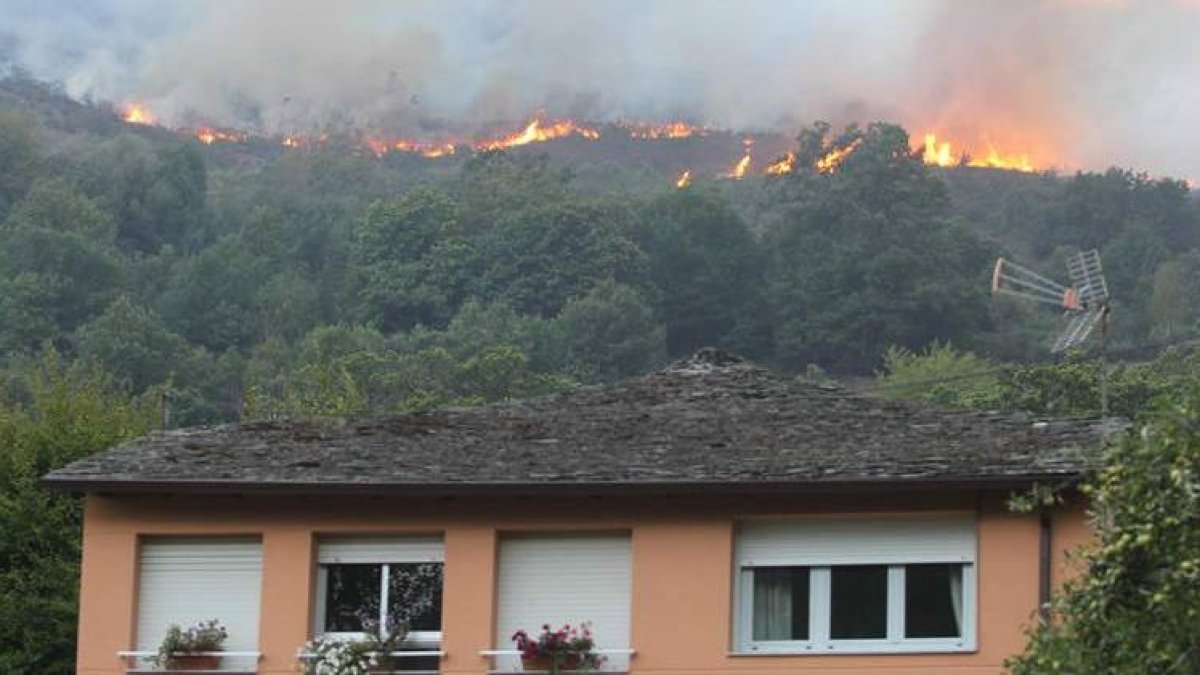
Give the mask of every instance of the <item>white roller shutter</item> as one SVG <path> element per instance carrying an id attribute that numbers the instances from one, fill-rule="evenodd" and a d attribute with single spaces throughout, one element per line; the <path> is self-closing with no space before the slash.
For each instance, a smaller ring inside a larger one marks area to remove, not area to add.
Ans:
<path id="1" fill-rule="evenodd" d="M 598 648 L 627 649 L 630 641 L 631 569 L 631 540 L 629 534 L 512 536 L 502 539 L 499 547 L 497 650 L 513 649 L 512 634 L 521 628 L 532 634 L 540 631 L 544 623 L 558 629 L 562 624 L 591 621 Z M 609 667 L 618 666 L 625 656 L 609 656 Z"/>
<path id="2" fill-rule="evenodd" d="M 830 518 L 805 520 L 749 521 L 741 525 L 738 540 L 738 559 L 741 566 L 933 563 L 974 562 L 976 547 L 975 520 L 968 516 L 933 516 L 925 517 L 874 519 Z"/>
<path id="3" fill-rule="evenodd" d="M 337 536 L 320 538 L 318 550 L 318 561 L 322 564 L 373 564 L 396 563 L 435 563 L 444 561 L 444 549 L 442 537 L 438 536 Z"/>
<path id="4" fill-rule="evenodd" d="M 216 619 L 227 628 L 229 636 L 223 646 L 226 651 L 257 652 L 262 578 L 262 553 L 260 540 L 245 538 L 180 538 L 149 538 L 142 543 L 140 554 L 137 646 L 140 651 L 155 651 L 169 626 L 176 623 L 185 628 L 201 621 Z"/>

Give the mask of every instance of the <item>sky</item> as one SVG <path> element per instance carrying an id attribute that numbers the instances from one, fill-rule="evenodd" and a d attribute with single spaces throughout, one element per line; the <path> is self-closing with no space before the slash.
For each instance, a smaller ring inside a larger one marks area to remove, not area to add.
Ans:
<path id="1" fill-rule="evenodd" d="M 39 78 L 60 82 L 72 96 L 119 103 L 141 101 L 167 123 L 219 125 L 272 133 L 351 129 L 433 136 L 442 129 L 524 119 L 535 112 L 598 121 L 683 119 L 725 128 L 792 132 L 817 119 L 842 125 L 880 120 L 903 123 L 918 139 L 930 131 L 977 155 L 990 145 L 1005 153 L 1030 154 L 1038 165 L 1094 169 L 1116 164 L 1156 174 L 1200 179 L 1200 0 L 592 0 L 431 0 L 330 2 L 326 0 L 0 0 L 0 55 Z"/>

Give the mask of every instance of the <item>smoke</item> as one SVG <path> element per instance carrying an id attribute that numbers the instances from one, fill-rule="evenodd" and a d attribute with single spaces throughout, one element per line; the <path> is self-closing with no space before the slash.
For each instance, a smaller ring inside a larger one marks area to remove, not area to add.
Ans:
<path id="1" fill-rule="evenodd" d="M 568 2 L 545 0 L 360 0 L 347 4 L 318 0 L 209 0 L 198 2 L 151 0 L 0 0 L 0 51 L 37 76 L 63 82 L 71 95 L 121 102 L 137 99 L 170 123 L 203 123 L 273 132 L 357 129 L 433 135 L 445 127 L 467 128 L 523 118 L 535 111 L 594 120 L 682 118 L 723 127 L 792 131 L 819 118 L 840 124 L 881 119 L 900 122 L 917 134 L 932 130 L 978 154 L 990 143 L 1005 151 L 1029 153 L 1039 164 L 1091 168 L 1120 164 L 1173 175 L 1200 176 L 1200 158 L 1188 149 L 1200 146 L 1200 0 L 841 0 L 729 2 L 714 0 Z"/>

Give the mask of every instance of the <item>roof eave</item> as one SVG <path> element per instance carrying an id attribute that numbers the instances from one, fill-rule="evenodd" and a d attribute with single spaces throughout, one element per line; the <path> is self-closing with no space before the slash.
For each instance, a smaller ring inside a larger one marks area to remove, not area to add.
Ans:
<path id="1" fill-rule="evenodd" d="M 325 482 L 319 483 L 276 481 L 171 480 L 159 481 L 46 477 L 39 482 L 44 488 L 76 493 L 165 494 L 203 494 L 222 495 L 251 494 L 272 495 L 434 497 L 513 496 L 636 495 L 696 494 L 701 493 L 777 495 L 801 491 L 809 493 L 852 493 L 856 492 L 938 490 L 1020 490 L 1038 483 L 1074 484 L 1084 475 L 1080 472 L 1053 472 L 1020 475 L 950 477 L 894 477 L 781 481 L 614 481 L 568 482 L 546 481 L 533 483 L 517 482 L 455 482 L 389 483 Z"/>

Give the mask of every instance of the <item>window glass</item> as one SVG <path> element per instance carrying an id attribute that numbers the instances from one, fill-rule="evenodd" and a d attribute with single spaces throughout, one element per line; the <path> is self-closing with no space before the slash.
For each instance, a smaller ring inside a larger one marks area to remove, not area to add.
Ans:
<path id="1" fill-rule="evenodd" d="M 378 564 L 339 564 L 326 566 L 327 576 L 325 630 L 331 632 L 364 632 L 365 622 L 378 620 L 381 597 L 382 571 L 383 566 Z"/>
<path id="2" fill-rule="evenodd" d="M 398 621 L 407 621 L 411 631 L 441 631 L 441 619 L 443 565 L 439 563 L 411 563 L 389 565 L 389 620 Z"/>
<path id="3" fill-rule="evenodd" d="M 923 564 L 907 566 L 905 574 L 905 637 L 916 638 L 961 637 L 962 607 L 963 566 L 959 564 Z"/>
<path id="4" fill-rule="evenodd" d="M 864 566 L 840 566 L 831 568 L 831 600 L 830 639 L 881 639 L 887 636 L 888 567 L 884 565 Z"/>
<path id="5" fill-rule="evenodd" d="M 752 640 L 809 640 L 809 616 L 810 572 L 808 567 L 770 567 L 754 569 L 753 574 L 753 615 Z"/>

